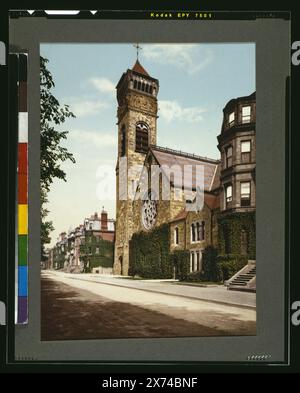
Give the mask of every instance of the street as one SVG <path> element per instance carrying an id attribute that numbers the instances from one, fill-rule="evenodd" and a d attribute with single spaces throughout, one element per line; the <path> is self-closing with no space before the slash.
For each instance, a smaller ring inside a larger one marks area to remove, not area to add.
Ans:
<path id="1" fill-rule="evenodd" d="M 41 337 L 42 341 L 112 338 L 143 337 L 227 336 L 232 335 L 256 335 L 256 325 L 255 294 L 229 291 L 222 287 L 199 288 L 167 281 L 133 280 L 109 276 L 75 274 L 47 271 L 42 273 L 42 280 Z"/>

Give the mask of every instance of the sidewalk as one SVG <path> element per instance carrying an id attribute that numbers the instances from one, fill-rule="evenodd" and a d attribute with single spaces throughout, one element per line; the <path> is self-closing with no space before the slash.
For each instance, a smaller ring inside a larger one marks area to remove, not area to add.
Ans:
<path id="1" fill-rule="evenodd" d="M 252 308 L 256 308 L 256 294 L 247 292 L 229 291 L 224 286 L 204 287 L 199 287 L 181 284 L 179 285 L 174 281 L 159 281 L 137 280 L 114 277 L 115 276 L 103 276 L 88 274 L 76 274 L 53 271 L 45 271 L 48 273 L 69 278 L 76 280 L 90 281 L 108 285 L 112 285 L 118 287 L 122 287 L 136 289 L 144 291 L 167 294 L 173 296 L 181 296 L 187 298 L 195 299 L 229 305 L 243 307 Z"/>

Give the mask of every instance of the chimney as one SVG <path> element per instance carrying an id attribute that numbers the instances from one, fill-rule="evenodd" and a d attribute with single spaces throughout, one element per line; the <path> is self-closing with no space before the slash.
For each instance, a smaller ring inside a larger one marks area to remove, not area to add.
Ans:
<path id="1" fill-rule="evenodd" d="M 104 209 L 104 208 L 103 206 L 101 213 L 101 230 L 107 230 L 108 228 L 108 217 L 107 213 Z"/>

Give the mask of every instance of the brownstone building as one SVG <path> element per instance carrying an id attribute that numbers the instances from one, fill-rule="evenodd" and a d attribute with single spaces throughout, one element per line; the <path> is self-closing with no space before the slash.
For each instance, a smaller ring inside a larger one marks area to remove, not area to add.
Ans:
<path id="1" fill-rule="evenodd" d="M 167 222 L 170 227 L 170 252 L 177 250 L 190 250 L 190 272 L 202 271 L 202 253 L 207 246 L 212 245 L 222 254 L 251 254 L 255 252 L 255 93 L 229 101 L 223 110 L 224 116 L 220 135 L 218 137 L 218 145 L 221 155 L 220 161 L 157 146 L 156 142 L 157 96 L 159 85 L 158 80 L 151 77 L 138 61 L 132 69 L 123 74 L 117 86 L 118 112 L 118 164 L 121 157 L 127 157 L 128 168 L 136 164 L 142 165 L 148 175 L 148 185 L 147 196 L 151 194 L 152 198 L 148 198 L 120 199 L 118 187 L 120 178 L 124 176 L 117 164 L 116 172 L 117 180 L 116 233 L 114 273 L 127 275 L 130 263 L 129 244 L 133 234 L 139 232 L 149 232 Z M 189 204 L 196 202 L 195 166 L 202 166 L 204 179 L 204 198 L 202 208 L 195 211 L 188 209 Z M 186 166 L 192 166 L 190 186 L 185 188 L 172 172 L 164 168 L 176 168 L 183 173 Z M 129 173 L 127 180 L 127 193 L 130 188 L 136 196 L 140 191 L 141 173 Z M 153 165 L 159 168 L 159 177 L 158 194 L 153 199 L 154 193 L 150 182 Z M 170 184 L 170 199 L 162 198 L 165 184 Z"/>

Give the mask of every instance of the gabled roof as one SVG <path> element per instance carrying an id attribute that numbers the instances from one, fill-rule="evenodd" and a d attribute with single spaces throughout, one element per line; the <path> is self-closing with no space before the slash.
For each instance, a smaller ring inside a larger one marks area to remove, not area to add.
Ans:
<path id="1" fill-rule="evenodd" d="M 215 190 L 219 188 L 221 184 L 220 181 L 220 176 L 221 164 L 219 163 L 216 167 L 215 173 L 213 177 L 212 182 L 210 189 L 210 191 L 211 191 Z"/>
<path id="2" fill-rule="evenodd" d="M 212 210 L 220 207 L 220 196 L 207 193 L 204 193 L 204 203 Z M 181 212 L 176 215 L 170 222 L 173 222 L 185 220 L 189 212 L 189 211 L 184 208 Z"/>
<path id="3" fill-rule="evenodd" d="M 219 160 L 215 160 L 183 152 L 156 146 L 151 146 L 150 150 L 156 159 L 159 165 L 162 166 L 164 165 L 170 168 L 173 166 L 179 166 L 181 170 L 182 176 L 184 173 L 184 165 L 192 165 L 192 171 L 184 177 L 187 184 L 192 184 L 192 188 L 196 190 L 196 165 L 202 165 L 204 168 L 204 191 L 210 191 L 217 171 Z M 175 177 L 172 174 L 173 178 L 171 182 L 175 187 L 181 185 L 181 182 Z M 163 172 L 169 180 L 169 173 Z"/>
<path id="4" fill-rule="evenodd" d="M 204 202 L 211 210 L 220 207 L 220 197 L 219 195 L 215 195 L 206 193 L 204 195 Z"/>
<path id="5" fill-rule="evenodd" d="M 140 63 L 139 60 L 136 60 L 136 62 L 133 67 L 132 70 L 133 71 L 146 76 L 150 76 L 149 75 L 148 73 Z"/>
<path id="6" fill-rule="evenodd" d="M 185 220 L 188 214 L 188 211 L 185 209 L 183 209 L 180 213 L 175 216 L 174 219 L 170 220 L 170 222 Z"/>

